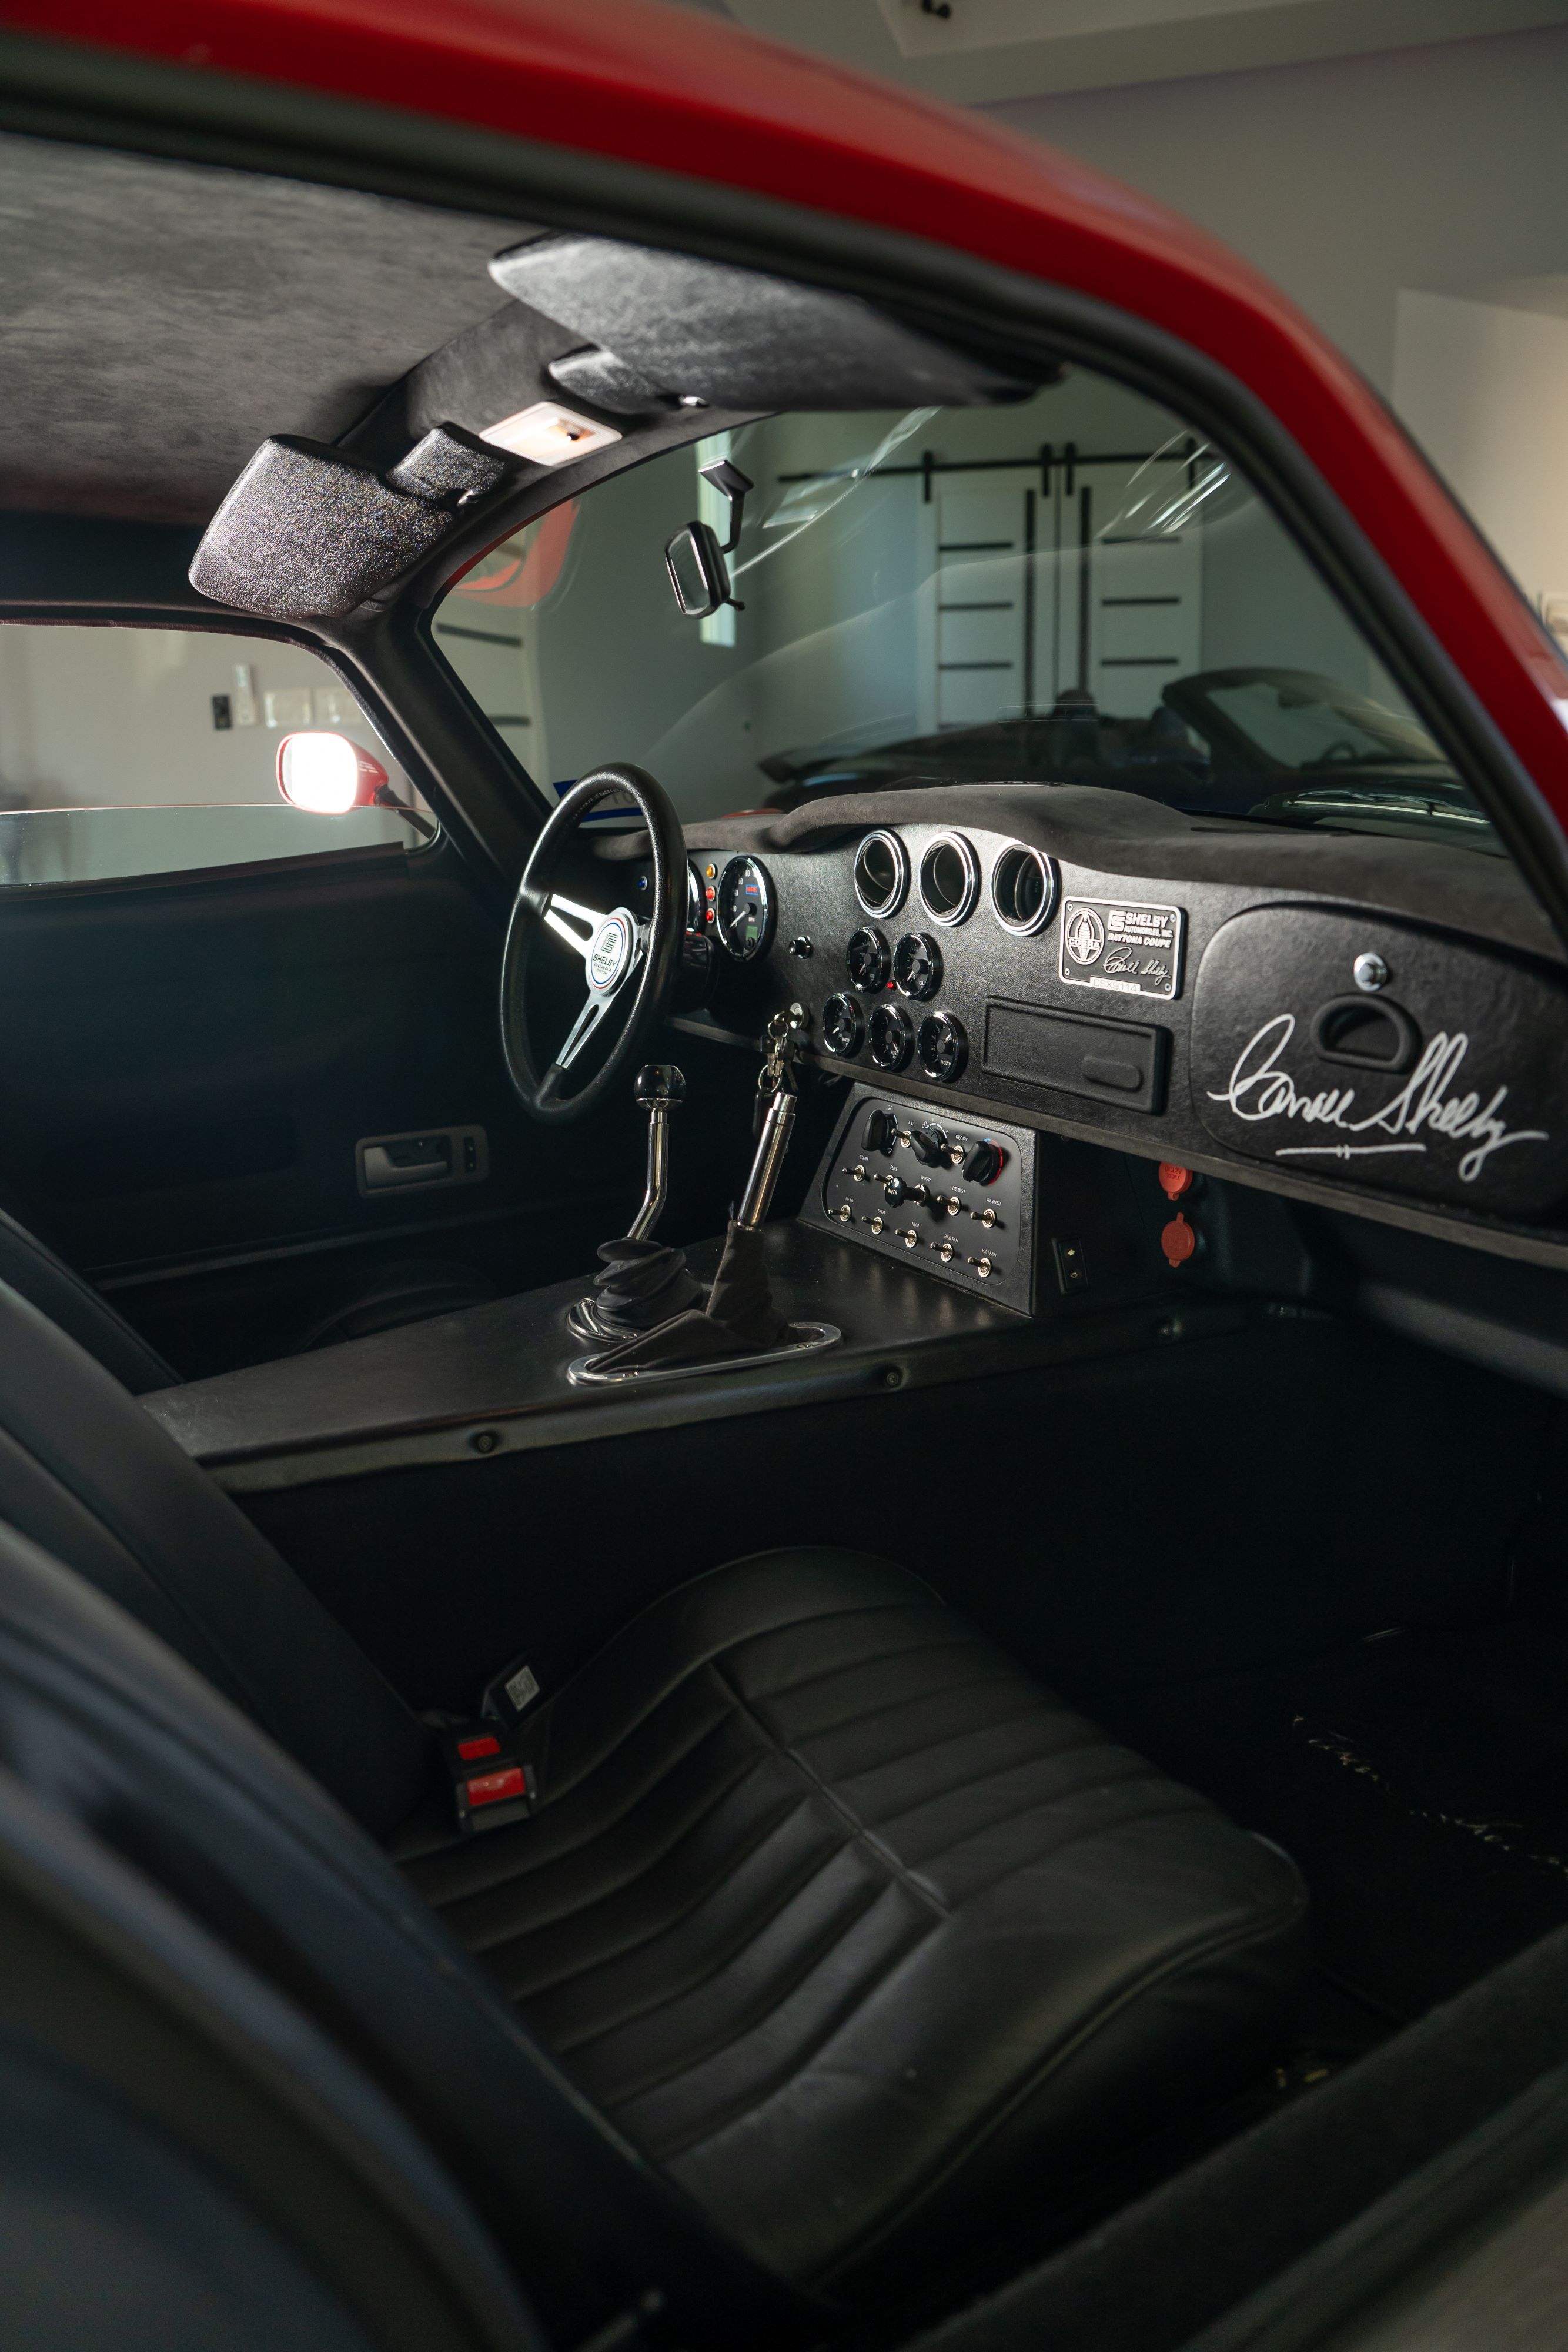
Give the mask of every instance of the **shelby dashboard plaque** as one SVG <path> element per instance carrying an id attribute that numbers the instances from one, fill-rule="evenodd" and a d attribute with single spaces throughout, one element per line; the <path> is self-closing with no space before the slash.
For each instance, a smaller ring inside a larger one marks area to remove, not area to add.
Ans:
<path id="1" fill-rule="evenodd" d="M 1185 916 L 1181 908 L 1125 899 L 1066 898 L 1061 917 L 1059 970 L 1062 982 L 1113 992 L 1167 999 L 1175 998 L 1180 986 Z"/>

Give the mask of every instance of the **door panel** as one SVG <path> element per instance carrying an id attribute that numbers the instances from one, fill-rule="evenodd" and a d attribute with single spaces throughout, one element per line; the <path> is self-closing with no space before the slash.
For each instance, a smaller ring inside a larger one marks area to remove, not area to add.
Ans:
<path id="1" fill-rule="evenodd" d="M 532 1126 L 515 1104 L 499 1049 L 496 1003 L 502 927 L 469 887 L 455 848 L 415 855 L 389 847 L 228 873 L 42 894 L 6 893 L 0 904 L 0 1195 L 189 1375 L 287 1351 L 327 1300 L 392 1260 L 449 1258 L 516 1289 L 591 1265 L 593 1244 L 622 1224 L 641 1169 L 629 1107 L 561 1131 Z M 366 1137 L 476 1124 L 487 1133 L 488 1174 L 471 1184 L 366 1198 L 359 1185 L 355 1145 Z"/>

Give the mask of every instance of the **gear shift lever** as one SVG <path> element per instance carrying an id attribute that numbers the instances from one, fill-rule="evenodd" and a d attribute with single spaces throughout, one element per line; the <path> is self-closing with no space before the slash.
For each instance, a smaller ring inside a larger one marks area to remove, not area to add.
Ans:
<path id="1" fill-rule="evenodd" d="M 685 1081 L 680 1070 L 673 1065 L 647 1065 L 637 1074 L 633 1097 L 648 1118 L 647 1178 L 644 1196 L 625 1237 L 601 1244 L 598 1253 L 603 1269 L 594 1279 L 593 1291 L 568 1310 L 568 1326 L 578 1337 L 613 1340 L 629 1339 L 687 1309 L 702 1294 L 687 1268 L 684 1252 L 654 1243 L 651 1236 L 666 1204 L 669 1181 L 669 1123 L 673 1113 L 685 1098 Z"/>
<path id="2" fill-rule="evenodd" d="M 649 1122 L 646 1190 L 643 1200 L 629 1229 L 628 1239 L 645 1240 L 651 1235 L 664 1208 L 668 1192 L 670 1118 L 685 1098 L 685 1081 L 679 1068 L 672 1065 L 648 1065 L 639 1072 L 633 1093 L 638 1106 L 646 1111 Z"/>

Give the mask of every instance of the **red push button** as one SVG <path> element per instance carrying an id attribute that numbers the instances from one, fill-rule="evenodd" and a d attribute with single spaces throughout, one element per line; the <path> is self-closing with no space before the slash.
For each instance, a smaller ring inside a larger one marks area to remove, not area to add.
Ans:
<path id="1" fill-rule="evenodd" d="M 1163 1228 L 1160 1237 L 1161 1247 L 1172 1269 L 1178 1268 L 1191 1259 L 1197 1248 L 1198 1235 L 1180 1212 Z"/>
<path id="2" fill-rule="evenodd" d="M 465 1794 L 469 1808 L 476 1809 L 509 1799 L 523 1798 L 528 1792 L 522 1767 L 514 1767 L 471 1778 L 465 1782 Z"/>
<path id="3" fill-rule="evenodd" d="M 457 1741 L 457 1753 L 462 1761 L 468 1762 L 500 1754 L 499 1739 L 493 1736 L 479 1736 Z"/>
<path id="4" fill-rule="evenodd" d="M 1190 1192 L 1196 1180 L 1192 1170 L 1177 1164 L 1161 1161 L 1157 1168 L 1157 1181 L 1167 1198 L 1174 1202 Z"/>

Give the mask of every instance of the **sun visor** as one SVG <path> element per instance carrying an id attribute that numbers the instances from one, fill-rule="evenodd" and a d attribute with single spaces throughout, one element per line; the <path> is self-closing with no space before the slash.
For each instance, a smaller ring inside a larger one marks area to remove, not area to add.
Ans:
<path id="1" fill-rule="evenodd" d="M 385 476 L 328 446 L 289 436 L 265 441 L 235 481 L 206 530 L 190 569 L 190 582 L 203 596 L 246 612 L 279 618 L 332 617 L 348 614 L 414 568 L 459 524 L 465 503 L 496 488 L 514 469 L 506 457 L 444 426 L 432 429 Z"/>
<path id="2" fill-rule="evenodd" d="M 561 368 L 575 369 L 579 391 L 610 406 L 620 381 L 629 405 L 653 387 L 666 399 L 742 410 L 851 410 L 984 404 L 1023 396 L 1039 387 L 904 326 L 856 297 L 798 284 L 753 270 L 597 237 L 562 233 L 514 248 L 490 261 L 491 276 L 514 298 L 586 340 L 591 351 L 571 354 L 551 371 L 565 384 Z"/>

